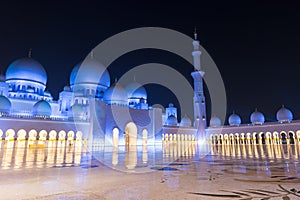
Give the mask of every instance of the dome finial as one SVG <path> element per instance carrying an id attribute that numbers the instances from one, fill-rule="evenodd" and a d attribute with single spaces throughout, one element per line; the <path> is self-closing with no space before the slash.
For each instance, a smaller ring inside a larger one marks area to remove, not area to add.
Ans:
<path id="1" fill-rule="evenodd" d="M 28 54 L 28 58 L 31 58 L 32 56 L 32 48 L 30 48 Z"/>
<path id="2" fill-rule="evenodd" d="M 259 111 L 257 110 L 259 109 L 255 108 L 255 112 Z"/>
<path id="3" fill-rule="evenodd" d="M 282 108 L 284 108 L 284 104 L 282 104 Z"/>
<path id="4" fill-rule="evenodd" d="M 194 40 L 197 40 L 197 29 L 195 25 L 194 32 Z"/>
<path id="5" fill-rule="evenodd" d="M 115 78 L 115 82 L 116 84 L 118 80 L 116 79 L 118 78 Z"/>

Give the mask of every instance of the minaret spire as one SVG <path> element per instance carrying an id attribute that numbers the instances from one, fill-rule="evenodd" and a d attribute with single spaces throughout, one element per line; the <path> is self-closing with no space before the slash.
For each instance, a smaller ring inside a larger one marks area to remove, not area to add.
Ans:
<path id="1" fill-rule="evenodd" d="M 193 61 L 195 71 L 191 73 L 192 76 L 194 80 L 194 95 L 193 99 L 194 109 L 194 127 L 197 128 L 197 135 L 199 139 L 201 139 L 205 138 L 206 118 L 206 106 L 204 93 L 203 84 L 203 77 L 205 73 L 201 68 L 201 57 L 200 44 L 198 40 L 197 41 L 198 37 L 196 28 L 195 27 L 194 35 L 194 39 L 192 43 L 194 48 L 193 53 L 192 51 Z"/>
<path id="2" fill-rule="evenodd" d="M 32 56 L 32 48 L 30 48 L 28 54 L 28 58 L 31 58 Z"/>
<path id="3" fill-rule="evenodd" d="M 197 40 L 197 30 L 195 26 L 194 31 L 194 40 Z"/>

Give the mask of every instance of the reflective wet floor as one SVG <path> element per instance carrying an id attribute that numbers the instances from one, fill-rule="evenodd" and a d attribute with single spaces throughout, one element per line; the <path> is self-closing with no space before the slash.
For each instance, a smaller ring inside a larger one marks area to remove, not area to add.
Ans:
<path id="1" fill-rule="evenodd" d="M 66 141 L 28 144 L 28 142 L 9 141 L 2 141 L 0 152 L 0 190 L 1 194 L 0 199 L 300 199 L 300 166 L 299 161 L 300 145 L 217 145 L 213 146 L 207 145 L 199 145 L 191 142 L 165 143 L 161 145 L 149 146 L 126 147 L 122 146 L 117 148 L 97 146 L 89 148 L 75 142 L 70 144 Z"/>

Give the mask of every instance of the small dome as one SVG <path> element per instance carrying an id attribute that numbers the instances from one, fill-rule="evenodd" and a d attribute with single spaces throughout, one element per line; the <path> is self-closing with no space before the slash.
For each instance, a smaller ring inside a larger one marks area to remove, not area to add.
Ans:
<path id="1" fill-rule="evenodd" d="M 38 101 L 38 102 L 34 104 L 33 108 L 32 113 L 34 116 L 43 116 L 50 117 L 52 112 L 52 110 L 50 105 L 47 101 L 43 100 L 42 100 Z"/>
<path id="2" fill-rule="evenodd" d="M 68 92 L 72 91 L 71 90 L 69 86 L 64 86 L 63 90 Z"/>
<path id="3" fill-rule="evenodd" d="M 2 95 L 0 95 L 0 112 L 2 113 L 9 114 L 11 110 L 11 104 L 10 100 L 6 97 Z"/>
<path id="4" fill-rule="evenodd" d="M 257 110 L 253 112 L 250 117 L 250 120 L 252 124 L 263 124 L 265 122 L 265 118 L 263 114 L 264 113 L 258 112 Z"/>
<path id="5" fill-rule="evenodd" d="M 168 106 L 169 107 L 174 107 L 174 104 L 173 103 L 169 103 Z"/>
<path id="6" fill-rule="evenodd" d="M 185 127 L 191 127 L 192 125 L 191 119 L 187 116 L 185 116 L 181 119 L 180 126 Z"/>
<path id="7" fill-rule="evenodd" d="M 140 84 L 136 82 L 134 82 L 127 85 L 125 89 L 128 95 L 128 98 L 131 99 L 147 99 L 147 93 L 145 88 Z"/>
<path id="8" fill-rule="evenodd" d="M 230 115 L 228 121 L 228 122 L 230 126 L 237 126 L 241 124 L 241 120 L 240 116 L 234 113 Z"/>
<path id="9" fill-rule="evenodd" d="M 31 58 L 22 58 L 17 60 L 10 64 L 6 72 L 6 80 L 27 80 L 29 81 L 41 83 L 41 84 L 46 85 L 47 79 L 47 75 L 45 70 L 41 64 L 37 61 Z"/>
<path id="10" fill-rule="evenodd" d="M 178 122 L 176 117 L 174 115 L 170 115 L 167 119 L 166 121 L 166 125 L 169 126 L 177 126 Z"/>
<path id="11" fill-rule="evenodd" d="M 293 120 L 293 115 L 291 111 L 283 106 L 283 107 L 278 110 L 276 116 L 277 119 L 280 123 L 289 122 Z"/>
<path id="12" fill-rule="evenodd" d="M 213 116 L 210 120 L 210 127 L 218 127 L 222 125 L 221 120 L 220 118 L 214 116 L 214 118 Z"/>
<path id="13" fill-rule="evenodd" d="M 104 94 L 103 99 L 108 104 L 118 104 L 127 105 L 128 103 L 128 96 L 125 90 L 120 84 L 116 83 L 113 84 L 113 85 L 108 88 Z"/>
<path id="14" fill-rule="evenodd" d="M 77 64 L 73 69 L 70 76 L 70 84 L 71 86 L 75 84 L 95 84 L 100 85 L 106 87 L 106 88 L 110 86 L 110 76 L 104 65 L 100 63 L 100 62 L 93 58 L 88 58 L 83 61 Z M 80 74 L 77 73 L 80 72 Z"/>

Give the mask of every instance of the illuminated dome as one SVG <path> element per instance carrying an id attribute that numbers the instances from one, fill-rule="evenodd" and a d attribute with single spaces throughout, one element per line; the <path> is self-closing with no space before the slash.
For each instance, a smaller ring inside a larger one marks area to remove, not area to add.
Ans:
<path id="1" fill-rule="evenodd" d="M 69 86 L 64 86 L 63 91 L 65 91 L 70 92 L 71 90 Z"/>
<path id="2" fill-rule="evenodd" d="M 106 103 L 111 105 L 112 104 L 127 105 L 128 103 L 128 96 L 125 90 L 120 84 L 116 83 L 113 84 L 113 85 L 108 88 L 104 94 L 103 99 Z"/>
<path id="3" fill-rule="evenodd" d="M 250 120 L 252 124 L 263 124 L 265 122 L 265 118 L 263 114 L 264 113 L 258 112 L 257 110 L 253 112 L 250 117 Z"/>
<path id="4" fill-rule="evenodd" d="M 128 95 L 128 98 L 131 99 L 139 99 L 144 98 L 142 99 L 147 99 L 147 93 L 145 88 L 140 84 L 136 82 L 132 82 L 134 83 L 129 84 L 125 89 Z"/>
<path id="5" fill-rule="evenodd" d="M 228 121 L 228 122 L 230 126 L 237 126 L 241 124 L 241 120 L 240 116 L 234 113 L 230 115 Z"/>
<path id="6" fill-rule="evenodd" d="M 34 116 L 43 117 L 50 117 L 50 116 L 52 112 L 51 106 L 50 105 L 47 101 L 43 100 L 42 100 L 38 101 L 38 102 L 34 104 L 33 108 L 32 113 Z"/>
<path id="7" fill-rule="evenodd" d="M 221 120 L 220 118 L 214 116 L 214 118 L 213 116 L 210 120 L 210 127 L 218 127 L 222 125 Z"/>
<path id="8" fill-rule="evenodd" d="M 41 64 L 37 61 L 31 58 L 21 58 L 11 63 L 6 71 L 6 80 L 27 80 L 29 81 L 41 83 L 41 84 L 46 85 L 47 79 L 47 75 L 45 70 Z"/>
<path id="9" fill-rule="evenodd" d="M 110 76 L 104 65 L 100 63 L 100 62 L 93 58 L 88 58 L 83 61 L 77 64 L 73 69 L 70 76 L 70 84 L 71 86 L 75 84 L 95 84 L 100 85 L 106 87 L 106 88 L 110 86 Z"/>
<path id="10" fill-rule="evenodd" d="M 9 114 L 11 110 L 11 104 L 10 100 L 6 97 L 2 95 L 0 95 L 0 114 Z"/>
<path id="11" fill-rule="evenodd" d="M 291 111 L 283 106 L 282 105 L 282 109 L 281 107 L 277 112 L 276 117 L 277 119 L 280 123 L 289 122 L 293 120 L 293 115 Z"/>
<path id="12" fill-rule="evenodd" d="M 187 116 L 186 115 L 181 119 L 180 126 L 185 127 L 191 127 L 192 125 L 191 119 Z"/>
<path id="13" fill-rule="evenodd" d="M 169 126 L 177 126 L 178 120 L 177 122 L 177 118 L 173 115 L 171 115 L 167 118 L 166 123 L 166 125 Z"/>

